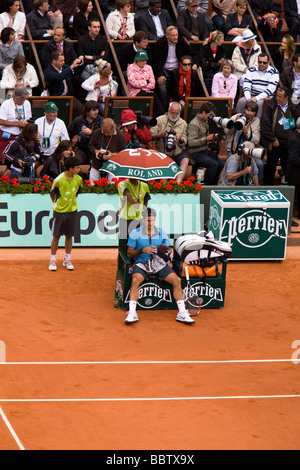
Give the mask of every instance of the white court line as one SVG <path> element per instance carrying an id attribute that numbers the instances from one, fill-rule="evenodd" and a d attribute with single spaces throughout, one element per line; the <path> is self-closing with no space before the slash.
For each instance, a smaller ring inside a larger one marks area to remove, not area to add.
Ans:
<path id="1" fill-rule="evenodd" d="M 0 362 L 0 366 L 3 365 L 121 365 L 142 364 L 144 365 L 151 364 L 215 364 L 245 363 L 282 363 L 291 362 L 295 364 L 299 364 L 299 360 L 293 359 L 262 359 L 254 360 L 256 359 L 242 360 L 206 360 L 166 361 L 100 361 L 44 361 L 36 362 L 38 361 L 26 362 Z"/>
<path id="2" fill-rule="evenodd" d="M 64 398 L 59 399 L 51 398 L 47 398 L 37 399 L 33 398 L 23 399 L 4 399 L 0 398 L 0 402 L 20 402 L 24 403 L 29 402 L 36 402 L 34 403 L 43 402 L 126 402 L 149 401 L 177 401 L 200 400 L 221 400 L 244 399 L 252 399 L 293 398 L 300 398 L 300 394 L 293 394 L 291 395 L 254 395 L 247 396 L 242 395 L 240 396 L 224 396 L 182 397 L 168 397 L 146 398 Z"/>
<path id="3" fill-rule="evenodd" d="M 23 446 L 15 432 L 7 418 L 2 409 L 0 407 L 0 415 L 3 419 L 3 420 L 8 428 L 13 437 L 17 444 L 20 450 L 25 450 Z"/>

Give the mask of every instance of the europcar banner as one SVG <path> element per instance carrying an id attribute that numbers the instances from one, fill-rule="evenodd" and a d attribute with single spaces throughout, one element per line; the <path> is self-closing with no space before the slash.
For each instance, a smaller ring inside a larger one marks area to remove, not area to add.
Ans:
<path id="1" fill-rule="evenodd" d="M 52 205 L 49 195 L 22 194 L 13 196 L 9 194 L 0 194 L 0 247 L 49 247 L 52 239 L 51 228 L 51 221 L 53 212 Z M 78 212 L 76 232 L 74 239 L 74 246 L 118 246 L 119 218 L 118 214 L 119 206 L 119 196 L 102 194 L 78 194 Z M 157 218 L 156 225 L 162 228 L 169 234 L 195 233 L 201 229 L 200 216 L 200 196 L 191 194 L 168 195 L 157 194 L 152 196 L 149 205 L 157 211 Z M 59 243 L 64 244 L 64 236 Z"/>

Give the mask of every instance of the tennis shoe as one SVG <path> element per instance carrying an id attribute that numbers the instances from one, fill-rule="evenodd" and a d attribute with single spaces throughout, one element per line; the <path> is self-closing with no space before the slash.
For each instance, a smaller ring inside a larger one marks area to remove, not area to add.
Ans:
<path id="1" fill-rule="evenodd" d="M 190 316 L 189 312 L 186 310 L 185 312 L 181 313 L 178 312 L 176 319 L 176 320 L 181 322 L 184 323 L 191 324 L 195 323 L 195 319 L 194 321 Z"/>
<path id="2" fill-rule="evenodd" d="M 136 313 L 134 313 L 128 312 L 128 314 L 125 320 L 124 321 L 125 323 L 130 324 L 138 321 L 139 319 Z"/>
<path id="3" fill-rule="evenodd" d="M 49 271 L 57 271 L 57 267 L 56 262 L 55 260 L 50 260 L 49 267 L 48 266 Z"/>
<path id="4" fill-rule="evenodd" d="M 63 262 L 63 267 L 66 267 L 67 270 L 74 270 L 74 267 L 70 259 L 66 259 L 66 257 Z"/>

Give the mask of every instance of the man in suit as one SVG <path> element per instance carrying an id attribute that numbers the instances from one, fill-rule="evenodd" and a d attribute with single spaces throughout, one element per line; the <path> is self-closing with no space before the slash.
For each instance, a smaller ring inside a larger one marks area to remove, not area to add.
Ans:
<path id="1" fill-rule="evenodd" d="M 294 38 L 296 43 L 297 37 L 298 33 L 299 35 L 300 15 L 300 7 L 298 4 L 297 0 L 283 0 L 284 13 L 284 17 L 288 26 L 289 30 L 289 34 Z"/>
<path id="2" fill-rule="evenodd" d="M 136 28 L 143 31 L 147 33 L 149 40 L 156 40 L 164 36 L 166 30 L 168 26 L 172 25 L 172 20 L 167 10 L 161 9 L 161 0 L 149 0 L 149 9 L 139 17 L 137 23 Z"/>
<path id="3" fill-rule="evenodd" d="M 83 113 L 83 107 L 79 100 L 74 97 L 74 86 L 73 79 L 81 73 L 83 66 L 83 57 L 81 56 L 78 58 L 70 65 L 65 64 L 65 58 L 64 54 L 58 51 L 54 51 L 51 55 L 51 62 L 45 70 L 44 72 L 44 76 L 50 96 L 73 96 L 73 118 Z"/>
<path id="4" fill-rule="evenodd" d="M 209 33 L 206 25 L 205 14 L 198 12 L 199 6 L 198 0 L 186 0 L 185 5 L 186 5 L 186 9 L 179 12 L 177 20 L 177 26 L 179 34 L 185 37 L 190 41 L 202 41 L 207 38 Z"/>
<path id="5" fill-rule="evenodd" d="M 100 33 L 100 21 L 97 19 L 92 19 L 89 23 L 88 29 L 89 31 L 87 35 L 81 36 L 78 40 L 78 55 L 84 57 L 84 62 L 85 68 L 81 76 L 82 79 L 85 80 L 95 73 L 97 72 L 97 66 L 94 65 L 95 61 L 101 58 L 104 60 L 108 61 L 109 59 L 108 43 L 106 37 Z"/>
<path id="6" fill-rule="evenodd" d="M 43 47 L 41 53 L 41 61 L 43 69 L 47 67 L 51 61 L 51 53 L 57 50 L 63 53 L 65 57 L 65 64 L 71 65 L 77 57 L 73 44 L 69 41 L 65 40 L 66 36 L 66 32 L 64 28 L 57 28 L 54 32 L 53 38 L 48 41 Z"/>
<path id="7" fill-rule="evenodd" d="M 27 21 L 33 40 L 41 40 L 48 39 L 52 37 L 54 32 L 51 23 L 51 19 L 48 13 L 49 9 L 49 5 L 48 0 L 34 0 L 34 10 L 27 14 Z"/>
<path id="8" fill-rule="evenodd" d="M 148 43 L 148 35 L 143 31 L 137 31 L 133 38 L 133 42 L 125 45 L 116 51 L 120 66 L 123 72 L 126 72 L 128 64 L 132 64 L 135 60 L 135 56 L 138 50 L 142 49 L 146 50 L 149 59 L 147 63 L 148 65 L 152 66 L 152 51 Z"/>
<path id="9" fill-rule="evenodd" d="M 179 36 L 177 27 L 173 26 L 169 26 L 166 30 L 165 36 L 159 39 L 155 44 L 153 50 L 153 57 L 155 57 L 155 61 L 153 63 L 153 68 L 156 80 L 158 86 L 158 90 L 164 109 L 167 110 L 169 97 L 168 94 L 168 83 L 170 75 L 173 71 L 178 69 L 181 57 L 187 55 L 192 57 L 193 63 L 193 69 L 197 69 L 198 65 L 198 59 L 195 51 L 186 41 L 186 40 Z"/>

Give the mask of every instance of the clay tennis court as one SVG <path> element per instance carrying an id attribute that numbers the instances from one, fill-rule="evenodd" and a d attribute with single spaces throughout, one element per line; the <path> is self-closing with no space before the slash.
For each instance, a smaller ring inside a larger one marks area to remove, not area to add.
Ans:
<path id="1" fill-rule="evenodd" d="M 1 294 L 0 339 L 6 345 L 6 362 L 0 363 L 0 450 L 48 450 L 63 449 L 145 450 L 234 449 L 298 449 L 300 425 L 300 366 L 295 359 L 300 358 L 299 287 L 300 247 L 288 246 L 286 260 L 282 262 L 230 262 L 228 268 L 225 308 L 217 310 L 203 310 L 192 327 L 175 321 L 176 310 L 139 312 L 140 321 L 133 325 L 124 325 L 125 312 L 113 307 L 117 249 L 74 249 L 72 258 L 76 270 L 70 273 L 60 266 L 57 272 L 48 272 L 49 249 L 0 249 Z M 64 257 L 62 249 L 57 256 L 60 263 Z"/>

